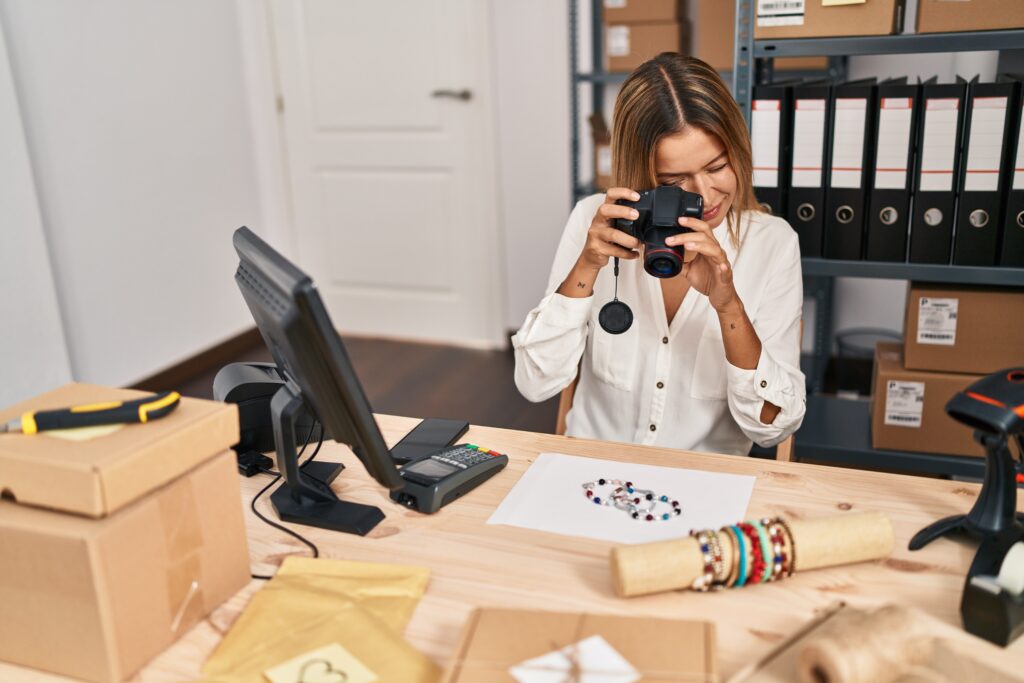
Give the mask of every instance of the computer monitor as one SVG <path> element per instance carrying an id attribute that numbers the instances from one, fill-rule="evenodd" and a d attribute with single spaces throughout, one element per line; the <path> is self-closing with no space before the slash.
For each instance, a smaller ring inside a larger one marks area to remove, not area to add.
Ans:
<path id="1" fill-rule="evenodd" d="M 281 520 L 364 535 L 385 517 L 379 508 L 340 500 L 327 483 L 304 473 L 297 463 L 295 424 L 304 407 L 318 419 L 327 434 L 335 440 L 349 445 L 372 477 L 390 491 L 398 491 L 405 484 L 379 430 L 369 404 L 341 340 L 333 326 L 312 279 L 244 226 L 234 232 L 233 243 L 240 260 L 234 277 L 284 382 L 270 403 L 279 469 L 286 481 L 270 498 Z M 410 446 L 428 450 L 442 448 L 464 432 L 437 433 L 436 424 L 454 421 L 436 421 L 433 431 L 426 423 L 409 435 Z M 423 434 L 430 433 L 430 443 L 423 444 Z"/>

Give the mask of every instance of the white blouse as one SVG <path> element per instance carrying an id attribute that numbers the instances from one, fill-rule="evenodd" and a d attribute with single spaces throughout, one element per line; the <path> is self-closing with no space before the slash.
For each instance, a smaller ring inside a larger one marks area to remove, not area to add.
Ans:
<path id="1" fill-rule="evenodd" d="M 598 324 L 599 309 L 613 298 L 614 280 L 611 262 L 598 273 L 592 297 L 570 299 L 555 291 L 568 275 L 582 251 L 592 219 L 605 196 L 596 194 L 578 202 L 571 214 L 557 250 L 545 296 L 512 339 L 515 352 L 515 383 L 529 401 L 539 402 L 556 395 L 580 375 L 572 408 L 567 417 L 567 435 L 717 453 L 748 454 L 752 441 L 767 447 L 781 442 L 800 427 L 806 408 L 805 378 L 799 367 L 803 294 L 798 235 L 784 219 L 757 212 L 742 212 L 739 251 L 729 241 L 726 221 L 713 231 L 734 269 L 734 285 L 763 347 L 755 370 L 740 369 L 727 362 L 719 319 L 705 295 L 689 288 L 670 326 L 667 322 L 659 280 L 645 273 L 641 259 L 620 261 L 619 298 L 631 307 L 635 319 L 630 329 L 619 336 L 606 333 Z M 782 408 L 772 424 L 762 424 L 760 414 L 764 400 Z"/>

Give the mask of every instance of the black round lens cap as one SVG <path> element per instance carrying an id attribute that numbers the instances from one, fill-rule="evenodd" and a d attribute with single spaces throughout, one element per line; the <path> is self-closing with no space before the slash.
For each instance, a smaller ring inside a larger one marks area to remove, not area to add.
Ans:
<path id="1" fill-rule="evenodd" d="M 604 305 L 599 313 L 599 324 L 605 331 L 611 334 L 620 334 L 628 330 L 631 326 L 633 322 L 633 315 L 629 306 L 623 302 L 618 300 L 614 300 Z"/>

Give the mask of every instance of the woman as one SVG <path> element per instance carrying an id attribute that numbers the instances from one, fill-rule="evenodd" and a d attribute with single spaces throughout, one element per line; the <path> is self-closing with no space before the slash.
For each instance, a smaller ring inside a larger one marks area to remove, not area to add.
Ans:
<path id="1" fill-rule="evenodd" d="M 636 69 L 625 82 L 615 104 L 612 141 L 614 189 L 580 201 L 570 215 L 553 264 L 546 295 L 513 338 L 516 358 L 515 381 L 521 393 L 532 402 L 551 398 L 580 377 L 567 423 L 568 435 L 721 453 L 748 454 L 752 441 L 767 447 L 781 442 L 799 428 L 805 411 L 805 379 L 798 366 L 803 293 L 798 237 L 785 220 L 765 214 L 753 195 L 750 139 L 739 108 L 715 70 L 700 60 L 665 52 Z M 658 185 L 674 185 L 703 197 L 704 219 L 680 218 L 679 225 L 693 230 L 667 239 L 668 245 L 685 247 L 684 270 L 674 278 L 656 279 L 643 270 L 638 240 L 612 226 L 615 218 L 636 218 L 635 210 L 615 203 Z M 631 306 L 635 321 L 624 334 L 611 335 L 598 325 L 598 313 L 615 291 L 613 268 L 606 267 L 613 256 L 621 259 L 618 298 Z"/>

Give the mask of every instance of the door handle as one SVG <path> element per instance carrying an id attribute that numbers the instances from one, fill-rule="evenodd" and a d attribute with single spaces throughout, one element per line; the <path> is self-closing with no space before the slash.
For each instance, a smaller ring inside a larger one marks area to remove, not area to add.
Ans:
<path id="1" fill-rule="evenodd" d="M 472 97 L 472 92 L 467 89 L 458 90 L 444 89 L 440 89 L 432 92 L 430 97 L 439 98 L 447 98 L 456 99 L 464 101 L 469 101 Z"/>

